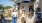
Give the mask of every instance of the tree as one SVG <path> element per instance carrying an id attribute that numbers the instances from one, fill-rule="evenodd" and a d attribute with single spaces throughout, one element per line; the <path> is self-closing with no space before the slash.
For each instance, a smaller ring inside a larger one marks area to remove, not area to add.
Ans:
<path id="1" fill-rule="evenodd" d="M 1 3 L 0 5 L 0 9 L 5 9 L 12 8 L 12 6 L 6 6 L 4 7 Z"/>
<path id="2" fill-rule="evenodd" d="M 5 6 L 5 10 L 6 9 L 12 8 L 12 6 Z"/>
<path id="3" fill-rule="evenodd" d="M 0 4 L 0 9 L 3 9 L 4 8 L 2 4 Z"/>

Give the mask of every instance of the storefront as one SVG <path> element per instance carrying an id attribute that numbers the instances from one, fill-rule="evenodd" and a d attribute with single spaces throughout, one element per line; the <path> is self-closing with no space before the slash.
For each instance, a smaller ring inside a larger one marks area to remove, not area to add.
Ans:
<path id="1" fill-rule="evenodd" d="M 20 2 L 22 3 L 17 3 L 18 7 L 18 10 L 21 10 L 24 6 L 24 8 L 26 11 L 26 13 L 33 12 L 34 12 L 34 2 L 28 2 L 30 3 L 26 2 Z"/>

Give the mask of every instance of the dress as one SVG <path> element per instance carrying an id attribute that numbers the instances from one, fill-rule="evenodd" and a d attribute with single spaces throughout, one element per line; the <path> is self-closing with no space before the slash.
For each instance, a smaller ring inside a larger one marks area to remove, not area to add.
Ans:
<path id="1" fill-rule="evenodd" d="M 21 18 L 21 22 L 24 23 L 26 23 L 25 14 L 22 14 Z"/>

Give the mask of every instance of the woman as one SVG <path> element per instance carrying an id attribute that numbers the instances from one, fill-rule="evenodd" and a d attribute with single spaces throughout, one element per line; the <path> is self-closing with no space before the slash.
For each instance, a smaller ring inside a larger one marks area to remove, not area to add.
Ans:
<path id="1" fill-rule="evenodd" d="M 17 21 L 17 15 L 16 8 L 14 8 L 12 14 L 12 23 L 16 23 Z"/>
<path id="2" fill-rule="evenodd" d="M 25 15 L 26 17 L 25 9 L 22 9 L 22 13 L 21 20 L 22 23 L 26 23 Z"/>

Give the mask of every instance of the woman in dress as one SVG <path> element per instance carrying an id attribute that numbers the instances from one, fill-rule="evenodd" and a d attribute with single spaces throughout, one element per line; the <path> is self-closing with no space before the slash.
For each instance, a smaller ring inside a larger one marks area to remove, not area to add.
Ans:
<path id="1" fill-rule="evenodd" d="M 25 9 L 22 9 L 22 13 L 21 20 L 22 23 L 26 23 L 26 20 L 25 17 L 26 19 L 25 15 L 26 17 Z"/>

